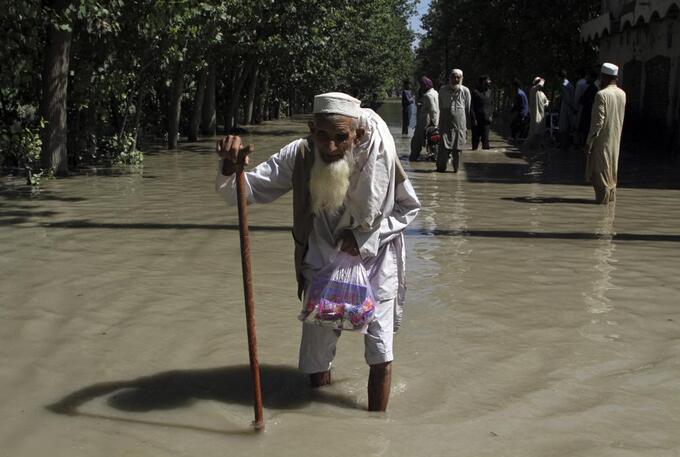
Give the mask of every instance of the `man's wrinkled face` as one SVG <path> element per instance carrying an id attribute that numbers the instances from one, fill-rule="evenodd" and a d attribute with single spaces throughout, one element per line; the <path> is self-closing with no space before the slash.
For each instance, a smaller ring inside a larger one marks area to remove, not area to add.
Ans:
<path id="1" fill-rule="evenodd" d="M 356 131 L 352 126 L 352 118 L 344 116 L 335 116 L 331 119 L 321 116 L 315 116 L 314 121 L 309 125 L 315 145 L 320 156 L 326 163 L 331 163 L 342 159 L 352 148 L 352 144 L 356 138 Z"/>
<path id="2" fill-rule="evenodd" d="M 451 77 L 450 82 L 452 86 L 456 86 L 461 84 L 463 79 L 462 75 L 461 75 L 457 73 L 456 74 L 452 74 Z"/>

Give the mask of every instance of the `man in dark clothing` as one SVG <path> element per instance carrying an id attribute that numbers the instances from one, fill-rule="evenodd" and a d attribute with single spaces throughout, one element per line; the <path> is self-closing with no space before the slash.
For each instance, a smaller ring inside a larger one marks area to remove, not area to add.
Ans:
<path id="1" fill-rule="evenodd" d="M 488 76 L 484 75 L 478 79 L 478 87 L 472 91 L 471 104 L 472 143 L 472 150 L 477 150 L 481 139 L 483 151 L 490 149 L 489 140 L 490 126 L 492 121 L 494 108 L 493 94 L 490 87 L 491 81 Z"/>
<path id="2" fill-rule="evenodd" d="M 586 79 L 588 84 L 586 90 L 576 102 L 581 105 L 582 109 L 578 127 L 579 134 L 581 138 L 587 138 L 589 132 L 591 121 L 591 115 L 592 107 L 594 103 L 595 97 L 599 89 L 597 85 L 598 75 L 596 72 L 591 72 Z"/>
<path id="3" fill-rule="evenodd" d="M 415 98 L 410 89 L 410 81 L 406 78 L 403 83 L 402 98 L 401 105 L 402 103 L 402 135 L 407 135 L 411 120 L 412 114 L 415 110 Z"/>
<path id="4" fill-rule="evenodd" d="M 518 79 L 513 80 L 513 88 L 516 94 L 514 99 L 513 108 L 512 106 L 513 117 L 511 125 L 511 139 L 520 139 L 526 137 L 529 115 L 528 99 L 526 93 L 521 89 L 521 85 Z"/>

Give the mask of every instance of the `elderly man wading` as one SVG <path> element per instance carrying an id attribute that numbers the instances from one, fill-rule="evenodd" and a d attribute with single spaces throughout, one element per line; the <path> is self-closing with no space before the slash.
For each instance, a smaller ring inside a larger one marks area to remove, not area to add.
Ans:
<path id="1" fill-rule="evenodd" d="M 617 174 L 620 143 L 625 111 L 626 93 L 617 86 L 618 67 L 610 63 L 606 63 L 601 66 L 600 83 L 601 90 L 597 92 L 592 108 L 591 117 L 591 123 L 585 149 L 587 155 L 586 174 L 586 179 L 591 182 L 594 188 L 596 203 L 601 204 L 607 204 L 615 200 L 617 181 Z"/>
<path id="2" fill-rule="evenodd" d="M 314 119 L 309 124 L 310 136 L 294 141 L 246 174 L 246 184 L 249 203 L 268 203 L 292 190 L 296 273 L 298 284 L 298 297 L 301 298 L 317 273 L 330 264 L 338 250 L 360 257 L 369 274 L 369 281 L 376 299 L 375 319 L 370 323 L 364 336 L 366 361 L 370 368 L 368 384 L 369 411 L 385 411 L 390 391 L 393 336 L 401 321 L 405 288 L 403 230 L 417 215 L 420 204 L 400 164 L 393 139 L 385 122 L 373 110 L 360 108 L 360 101 L 343 93 L 327 93 L 314 97 Z M 331 383 L 331 368 L 340 331 L 303 322 L 299 358 L 299 368 L 309 375 L 313 388 Z M 230 136 L 218 141 L 217 152 L 221 159 L 216 182 L 217 189 L 231 205 L 236 204 L 234 173 L 237 161 L 252 151 L 252 144 L 243 149 L 239 136 Z"/>

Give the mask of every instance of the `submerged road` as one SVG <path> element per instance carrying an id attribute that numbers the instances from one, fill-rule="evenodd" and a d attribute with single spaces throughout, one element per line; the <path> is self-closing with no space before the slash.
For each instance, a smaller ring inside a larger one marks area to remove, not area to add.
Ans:
<path id="1" fill-rule="evenodd" d="M 292 263 L 291 196 L 251 209 L 256 310 L 267 432 L 255 437 L 248 426 L 252 416 L 249 386 L 236 211 L 220 202 L 213 190 L 215 167 L 212 141 L 183 145 L 177 152 L 151 151 L 141 172 L 92 173 L 47 182 L 37 194 L 6 177 L 0 183 L 0 414 L 0 454 L 14 457 L 119 455 L 152 456 L 240 455 L 293 456 L 345 455 L 364 456 L 680 456 L 680 180 L 661 168 L 624 154 L 616 206 L 592 205 L 593 190 L 582 181 L 582 157 L 551 150 L 525 155 L 494 135 L 491 151 L 464 152 L 460 173 L 436 174 L 432 163 L 404 163 L 424 208 L 407 233 L 408 317 L 396 339 L 392 399 L 386 416 L 365 413 L 367 376 L 361 336 L 349 333 L 341 338 L 332 386 L 313 393 L 296 369 L 300 328 Z M 304 118 L 267 123 L 252 130 L 245 140 L 256 145 L 255 164 L 305 132 Z M 386 103 L 380 111 L 390 124 L 401 155 L 408 155 L 408 138 L 400 136 L 398 104 Z"/>

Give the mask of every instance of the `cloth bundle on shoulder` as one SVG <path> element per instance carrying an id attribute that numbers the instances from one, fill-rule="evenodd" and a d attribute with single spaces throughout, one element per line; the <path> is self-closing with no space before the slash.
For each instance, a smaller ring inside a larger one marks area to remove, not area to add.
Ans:
<path id="1" fill-rule="evenodd" d="M 330 266 L 321 271 L 314 277 L 306 295 L 304 309 L 299 318 L 305 322 L 329 327 L 340 330 L 357 330 L 365 333 L 369 323 L 373 320 L 375 313 L 375 301 L 366 270 L 361 262 L 361 258 L 353 256 L 340 252 L 334 259 Z"/>

